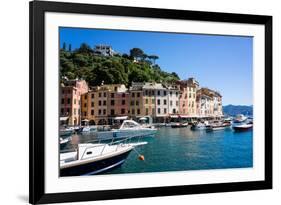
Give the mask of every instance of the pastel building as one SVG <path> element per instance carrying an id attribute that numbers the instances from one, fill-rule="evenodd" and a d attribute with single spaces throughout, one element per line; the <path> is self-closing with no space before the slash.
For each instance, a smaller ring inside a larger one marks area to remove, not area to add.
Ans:
<path id="1" fill-rule="evenodd" d="M 179 113 L 182 115 L 186 115 L 189 117 L 196 117 L 198 113 L 197 112 L 197 107 L 196 103 L 197 103 L 196 99 L 197 91 L 199 88 L 199 84 L 194 78 L 190 78 L 187 80 L 183 80 L 176 83 L 180 86 L 180 91 L 181 91 L 179 107 L 180 107 Z"/>
<path id="2" fill-rule="evenodd" d="M 133 82 L 132 85 L 129 90 L 129 99 L 130 103 L 129 114 L 131 118 L 135 118 L 140 117 L 145 115 L 143 97 L 143 83 L 137 83 Z"/>
<path id="3" fill-rule="evenodd" d="M 216 91 L 214 91 L 208 88 L 202 88 L 197 91 L 197 111 L 200 117 L 221 117 L 223 116 L 222 107 L 222 96 Z"/>
<path id="4" fill-rule="evenodd" d="M 129 115 L 130 95 L 128 91 L 128 90 L 124 84 L 113 84 L 115 85 L 111 85 L 108 90 L 108 108 L 107 106 L 108 114 L 108 120 L 110 121 L 109 124 L 112 124 L 113 121 L 117 119 L 125 119 Z"/>
<path id="5" fill-rule="evenodd" d="M 167 94 L 168 96 L 168 114 L 171 115 L 179 114 L 180 106 L 180 99 L 179 101 L 180 94 L 180 89 L 178 85 L 170 85 L 172 86 L 168 86 Z"/>
<path id="6" fill-rule="evenodd" d="M 70 80 L 66 82 L 60 86 L 60 120 L 61 124 L 75 125 L 79 125 L 81 121 L 80 113 L 81 111 L 81 95 L 88 92 L 88 86 L 85 80 L 80 80 L 76 79 L 74 80 Z"/>

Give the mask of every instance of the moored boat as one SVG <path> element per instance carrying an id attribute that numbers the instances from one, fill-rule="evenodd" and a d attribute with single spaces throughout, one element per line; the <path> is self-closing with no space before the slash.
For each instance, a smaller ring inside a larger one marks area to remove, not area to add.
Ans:
<path id="1" fill-rule="evenodd" d="M 194 130 L 205 130 L 207 128 L 208 122 L 207 121 L 205 122 L 197 122 L 192 124 L 191 129 Z"/>
<path id="2" fill-rule="evenodd" d="M 101 173 L 105 172 L 122 165 L 125 161 L 130 152 L 138 146 L 147 144 L 147 142 L 129 143 L 125 143 L 131 139 L 127 138 L 127 139 L 109 143 L 100 143 L 78 144 L 77 151 L 69 152 L 60 154 L 60 176 L 71 176 L 92 175 Z"/>
<path id="3" fill-rule="evenodd" d="M 120 127 L 119 129 L 115 129 L 107 131 L 99 132 L 97 132 L 97 135 L 99 139 L 108 138 L 125 138 L 142 137 L 153 136 L 156 134 L 157 130 L 157 129 L 152 126 L 153 127 L 142 126 L 138 123 L 132 120 L 124 120 L 124 121 Z"/>
<path id="4" fill-rule="evenodd" d="M 215 122 L 217 123 L 213 123 L 207 126 L 206 127 L 206 131 L 216 131 L 223 130 L 227 128 L 230 128 L 231 124 L 232 123 L 226 122 Z"/>
<path id="5" fill-rule="evenodd" d="M 253 128 L 253 124 L 252 123 L 249 123 L 245 124 L 237 124 L 232 126 L 232 128 L 236 131 L 247 131 L 252 129 Z"/>
<path id="6" fill-rule="evenodd" d="M 247 119 L 247 117 L 242 114 L 238 114 L 238 116 L 237 114 L 234 120 L 234 123 L 241 123 L 246 121 Z"/>
<path id="7" fill-rule="evenodd" d="M 184 122 L 186 123 L 173 123 L 171 124 L 171 128 L 180 128 L 187 127 L 188 126 L 188 122 Z"/>

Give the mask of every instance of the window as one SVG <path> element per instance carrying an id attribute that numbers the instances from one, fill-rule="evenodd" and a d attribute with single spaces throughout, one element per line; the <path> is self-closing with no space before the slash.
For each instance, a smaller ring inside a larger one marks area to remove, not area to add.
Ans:
<path id="1" fill-rule="evenodd" d="M 94 98 L 94 94 L 91 94 L 91 98 Z"/>
<path id="2" fill-rule="evenodd" d="M 84 95 L 84 99 L 86 100 L 87 99 L 87 95 Z"/>
<path id="3" fill-rule="evenodd" d="M 100 116 L 101 114 L 101 110 L 100 108 L 98 112 L 99 114 Z"/>
<path id="4" fill-rule="evenodd" d="M 189 93 L 189 98 L 191 98 L 191 93 Z"/>
<path id="5" fill-rule="evenodd" d="M 67 104 L 70 104 L 70 100 L 71 101 L 69 97 L 67 100 Z"/>
<path id="6" fill-rule="evenodd" d="M 176 92 L 176 98 L 178 96 L 178 92 Z"/>
<path id="7" fill-rule="evenodd" d="M 125 114 L 125 109 L 121 109 L 121 114 Z"/>
<path id="8" fill-rule="evenodd" d="M 173 101 L 170 101 L 170 106 L 173 106 Z"/>
<path id="9" fill-rule="evenodd" d="M 94 113 L 94 110 L 91 110 L 91 114 L 93 117 Z"/>
<path id="10" fill-rule="evenodd" d="M 99 93 L 99 97 L 103 96 L 102 95 L 102 93 Z"/>
<path id="11" fill-rule="evenodd" d="M 193 98 L 195 98 L 195 92 L 193 95 Z"/>
<path id="12" fill-rule="evenodd" d="M 111 115 L 114 115 L 114 109 L 111 109 Z"/>
<path id="13" fill-rule="evenodd" d="M 94 107 L 94 102 L 91 102 L 91 107 Z"/>
<path id="14" fill-rule="evenodd" d="M 123 99 L 125 97 L 125 93 L 123 93 L 122 95 Z"/>
<path id="15" fill-rule="evenodd" d="M 61 108 L 61 114 L 64 114 L 64 108 Z"/>
<path id="16" fill-rule="evenodd" d="M 87 107 L 87 103 L 84 103 L 84 107 L 86 108 Z"/>
<path id="17" fill-rule="evenodd" d="M 87 112 L 84 112 L 84 116 L 87 116 Z"/>
<path id="18" fill-rule="evenodd" d="M 146 114 L 147 116 L 149 111 L 147 107 L 146 109 Z"/>
<path id="19" fill-rule="evenodd" d="M 172 96 L 172 92 L 170 90 L 170 96 Z"/>
<path id="20" fill-rule="evenodd" d="M 64 104 L 64 98 L 61 99 L 61 104 Z"/>
<path id="21" fill-rule="evenodd" d="M 106 115 L 106 110 L 104 108 L 103 113 L 103 115 Z"/>
<path id="22" fill-rule="evenodd" d="M 155 104 L 155 99 L 152 99 L 152 104 Z"/>
<path id="23" fill-rule="evenodd" d="M 115 101 L 113 100 L 111 100 L 111 105 L 114 106 L 115 105 Z"/>
<path id="24" fill-rule="evenodd" d="M 154 91 L 151 91 L 151 94 L 154 95 L 155 95 Z"/>
<path id="25" fill-rule="evenodd" d="M 71 112 L 70 111 L 69 107 L 68 109 L 67 107 L 67 113 Z"/>
<path id="26" fill-rule="evenodd" d="M 146 99 L 146 104 L 148 104 L 148 99 Z"/>
<path id="27" fill-rule="evenodd" d="M 168 95 L 167 94 L 166 90 L 165 92 L 164 90 L 164 96 Z"/>
<path id="28" fill-rule="evenodd" d="M 148 94 L 148 90 L 146 90 L 145 93 L 146 97 Z"/>
<path id="29" fill-rule="evenodd" d="M 168 113 L 167 112 L 167 109 L 165 107 L 164 109 L 164 114 Z"/>
<path id="30" fill-rule="evenodd" d="M 111 98 L 114 98 L 114 93 L 111 93 Z"/>
<path id="31" fill-rule="evenodd" d="M 167 105 L 167 101 L 168 100 L 164 99 L 164 105 Z"/>
<path id="32" fill-rule="evenodd" d="M 131 105 L 133 106 L 134 105 L 134 101 L 131 101 Z"/>
<path id="33" fill-rule="evenodd" d="M 76 111 L 75 107 L 73 111 L 74 115 L 76 115 Z"/>
<path id="34" fill-rule="evenodd" d="M 134 116 L 135 112 L 135 109 L 132 109 L 132 113 Z"/>
<path id="35" fill-rule="evenodd" d="M 159 107 L 158 109 L 158 114 L 162 113 L 161 112 L 161 109 Z"/>
<path id="36" fill-rule="evenodd" d="M 176 101 L 176 106 L 178 106 L 178 101 Z"/>
<path id="37" fill-rule="evenodd" d="M 173 114 L 176 114 L 176 109 L 173 109 Z"/>
<path id="38" fill-rule="evenodd" d="M 155 108 L 152 108 L 152 114 L 155 114 Z"/>
<path id="39" fill-rule="evenodd" d="M 99 101 L 99 106 L 101 106 L 101 104 L 102 104 L 100 100 Z"/>
<path id="40" fill-rule="evenodd" d="M 106 106 L 106 101 L 103 101 L 103 105 Z"/>
<path id="41" fill-rule="evenodd" d="M 136 101 L 136 106 L 140 105 L 139 104 L 139 101 Z"/>
<path id="42" fill-rule="evenodd" d="M 132 93 L 132 97 L 135 97 L 135 93 Z"/>
<path id="43" fill-rule="evenodd" d="M 105 91 L 103 95 L 105 98 L 107 96 Z"/>
<path id="44" fill-rule="evenodd" d="M 137 113 L 139 116 L 140 112 L 140 109 L 137 109 Z"/>
<path id="45" fill-rule="evenodd" d="M 160 90 L 158 90 L 157 94 L 158 92 L 158 96 L 160 96 Z"/>
<path id="46" fill-rule="evenodd" d="M 157 101 L 158 106 L 159 105 L 161 104 L 160 99 L 157 100 Z"/>
<path id="47" fill-rule="evenodd" d="M 117 87 L 115 85 L 114 90 L 117 91 Z"/>
<path id="48" fill-rule="evenodd" d="M 137 97 L 140 97 L 140 93 L 137 93 Z"/>

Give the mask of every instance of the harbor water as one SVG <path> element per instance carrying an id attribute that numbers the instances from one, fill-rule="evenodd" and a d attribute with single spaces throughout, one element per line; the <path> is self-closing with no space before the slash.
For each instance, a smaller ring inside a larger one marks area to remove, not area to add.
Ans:
<path id="1" fill-rule="evenodd" d="M 152 172 L 174 171 L 197 170 L 215 169 L 236 168 L 247 168 L 253 166 L 253 134 L 252 130 L 244 132 L 234 132 L 231 128 L 223 130 L 207 132 L 205 130 L 197 131 L 190 130 L 190 126 L 183 128 L 174 128 L 166 127 L 160 128 L 154 137 L 146 137 L 141 140 L 149 143 L 136 149 L 138 151 L 132 151 L 123 165 L 103 174 L 137 173 Z M 91 140 L 94 136 L 90 133 L 86 135 L 79 135 L 80 142 Z M 144 156 L 145 160 L 144 161 L 138 160 L 138 153 Z"/>

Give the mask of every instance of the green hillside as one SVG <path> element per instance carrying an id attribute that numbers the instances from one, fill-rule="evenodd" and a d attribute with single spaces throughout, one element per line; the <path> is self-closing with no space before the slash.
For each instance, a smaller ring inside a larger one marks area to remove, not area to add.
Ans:
<path id="1" fill-rule="evenodd" d="M 155 82 L 170 83 L 180 79 L 176 73 L 169 73 L 162 70 L 155 62 L 159 57 L 155 55 L 148 55 L 138 48 L 134 48 L 130 50 L 130 54 L 119 54 L 109 57 L 99 55 L 94 53 L 90 46 L 84 43 L 77 49 L 71 52 L 71 48 L 67 49 L 64 47 L 60 51 L 60 80 L 63 82 L 66 78 L 68 79 L 83 78 L 92 86 L 100 85 L 103 80 L 105 84 L 115 84 L 122 83 L 129 86 L 131 82 Z"/>

